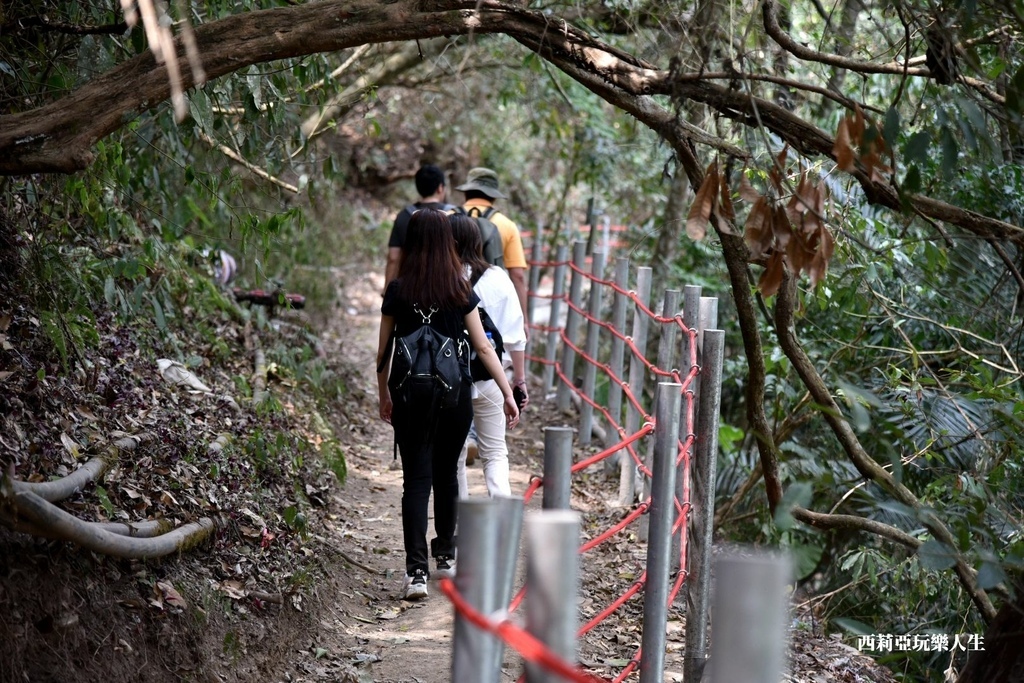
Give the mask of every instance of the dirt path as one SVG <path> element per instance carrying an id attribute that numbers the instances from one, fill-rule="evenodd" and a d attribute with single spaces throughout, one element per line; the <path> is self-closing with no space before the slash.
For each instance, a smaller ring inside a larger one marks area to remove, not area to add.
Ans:
<path id="1" fill-rule="evenodd" d="M 364 679 L 378 683 L 441 683 L 449 681 L 454 620 L 452 606 L 433 581 L 428 587 L 430 594 L 427 600 L 411 603 L 399 599 L 404 565 L 401 521 L 402 472 L 393 456 L 393 429 L 378 418 L 374 366 L 379 318 L 380 280 L 372 274 L 360 281 L 346 285 L 344 314 L 338 316 L 339 325 L 325 335 L 324 344 L 329 352 L 340 352 L 359 369 L 358 386 L 348 388 L 358 401 L 358 414 L 351 416 L 356 427 L 348 458 L 348 481 L 333 500 L 338 510 L 325 532 L 332 534 L 350 562 L 351 577 L 339 577 L 337 605 L 330 616 L 322 620 L 324 641 L 320 646 L 333 653 L 351 652 L 351 661 L 363 661 Z M 510 480 L 514 495 L 524 492 L 532 472 L 528 459 L 512 456 Z M 525 428 L 510 438 L 510 450 L 521 453 L 536 448 Z M 470 494 L 487 495 L 480 467 L 469 467 Z M 506 680 L 515 680 L 522 673 L 514 654 L 506 653 Z"/>
<path id="2" fill-rule="evenodd" d="M 433 582 L 428 600 L 410 604 L 399 599 L 404 566 L 400 511 L 402 474 L 393 456 L 393 431 L 378 418 L 374 367 L 382 280 L 378 274 L 362 271 L 347 278 L 337 321 L 322 337 L 328 354 L 342 354 L 358 371 L 345 402 L 349 422 L 348 481 L 336 494 L 324 526 L 324 540 L 342 559 L 331 583 L 316 588 L 321 603 L 318 632 L 312 635 L 313 643 L 290 661 L 285 679 L 291 683 L 446 683 L 451 680 L 451 660 L 454 617 L 450 603 Z M 837 637 L 816 632 L 812 622 L 791 632 L 791 670 L 784 680 L 794 683 L 855 680 L 892 683 L 891 675 Z M 586 555 L 581 565 L 580 620 L 586 622 L 621 593 L 644 568 L 644 551 L 631 531 Z M 580 664 L 609 679 L 620 673 L 640 643 L 642 617 L 640 600 L 634 599 L 579 641 Z M 531 476 L 541 471 L 544 426 L 573 426 L 549 404 L 535 397 L 519 428 L 509 434 L 511 486 L 515 496 L 525 491 Z M 583 515 L 583 541 L 616 523 L 625 512 L 615 506 L 617 482 L 594 472 L 574 478 L 572 507 Z M 682 681 L 684 620 L 680 607 L 670 611 L 667 633 L 665 681 Z M 506 648 L 502 679 L 516 681 L 523 671 L 520 657 Z M 480 467 L 469 468 L 471 496 L 487 495 Z M 519 557 L 517 586 L 521 585 L 524 561 Z M 536 496 L 526 511 L 540 507 L 540 496 Z"/>

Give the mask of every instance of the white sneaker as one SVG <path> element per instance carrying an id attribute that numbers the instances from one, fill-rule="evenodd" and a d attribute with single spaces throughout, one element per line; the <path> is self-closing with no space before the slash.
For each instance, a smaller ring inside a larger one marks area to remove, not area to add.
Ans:
<path id="1" fill-rule="evenodd" d="M 423 599 L 428 597 L 427 584 L 427 573 L 421 569 L 416 569 L 412 575 L 405 574 L 402 592 L 402 599 L 412 601 Z"/>
<path id="2" fill-rule="evenodd" d="M 438 579 L 446 578 L 451 579 L 455 579 L 456 567 L 456 563 L 454 557 L 447 555 L 440 555 L 435 558 L 437 568 L 433 576 Z"/>
<path id="3" fill-rule="evenodd" d="M 466 449 L 467 453 L 466 458 L 466 465 L 469 466 L 474 463 L 478 455 L 478 443 L 473 439 L 471 438 L 466 441 Z"/>

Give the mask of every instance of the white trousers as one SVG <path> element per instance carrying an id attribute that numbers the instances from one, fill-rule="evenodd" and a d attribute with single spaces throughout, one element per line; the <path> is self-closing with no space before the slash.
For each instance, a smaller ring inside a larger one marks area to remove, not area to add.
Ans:
<path id="1" fill-rule="evenodd" d="M 505 437 L 506 431 L 506 421 L 504 413 L 504 400 L 500 388 L 494 380 L 474 382 L 472 403 L 478 448 L 478 458 L 482 461 L 486 485 L 490 496 L 502 495 L 510 496 L 508 453 Z M 466 447 L 464 446 L 460 455 L 457 471 L 460 498 L 468 498 L 468 483 L 466 461 Z"/>

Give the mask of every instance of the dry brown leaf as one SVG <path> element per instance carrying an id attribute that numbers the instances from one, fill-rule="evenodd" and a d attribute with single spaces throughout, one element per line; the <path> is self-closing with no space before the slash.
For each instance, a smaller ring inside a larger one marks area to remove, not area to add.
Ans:
<path id="1" fill-rule="evenodd" d="M 227 580 L 220 582 L 217 587 L 229 597 L 233 599 L 241 599 L 247 596 L 244 589 L 244 585 L 240 582 L 235 580 Z"/>
<path id="2" fill-rule="evenodd" d="M 720 200 L 721 216 L 730 223 L 735 222 L 735 212 L 731 197 L 731 189 L 727 182 L 720 182 Z"/>
<path id="3" fill-rule="evenodd" d="M 807 242 L 803 234 L 799 231 L 795 231 L 787 245 L 786 250 L 786 259 L 790 268 L 795 275 L 798 275 L 810 262 L 813 257 L 813 252 L 809 250 Z"/>
<path id="4" fill-rule="evenodd" d="M 85 406 L 80 405 L 76 407 L 77 413 L 82 417 L 90 421 L 96 421 L 99 419 L 89 408 Z"/>
<path id="5" fill-rule="evenodd" d="M 807 268 L 808 274 L 813 286 L 816 286 L 825 279 L 827 271 L 828 264 L 832 256 L 834 248 L 834 239 L 830 231 L 822 225 L 816 236 L 815 252 Z"/>
<path id="6" fill-rule="evenodd" d="M 760 197 L 749 213 L 744 226 L 744 239 L 751 252 L 752 258 L 760 258 L 771 247 L 772 239 L 772 234 L 769 228 L 769 215 L 770 211 L 768 200 L 764 197 Z"/>
<path id="7" fill-rule="evenodd" d="M 155 584 L 160 593 L 164 602 L 170 606 L 182 608 L 187 608 L 187 603 L 176 589 L 168 582 L 160 581 Z"/>
<path id="8" fill-rule="evenodd" d="M 707 225 L 713 210 L 713 206 L 717 199 L 719 180 L 719 176 L 717 168 L 717 162 L 712 162 L 706 171 L 705 178 L 697 192 L 688 214 L 686 226 L 687 236 L 696 241 L 705 237 Z"/>
<path id="9" fill-rule="evenodd" d="M 751 185 L 745 171 L 740 174 L 739 198 L 752 204 L 757 202 L 762 196 L 760 192 L 759 192 Z"/>
<path id="10" fill-rule="evenodd" d="M 79 444 L 66 434 L 62 432 L 60 436 L 61 443 L 70 455 L 77 460 L 80 456 L 80 448 Z"/>
<path id="11" fill-rule="evenodd" d="M 759 279 L 758 284 L 758 288 L 763 296 L 768 297 L 775 295 L 782 283 L 784 272 L 784 256 L 782 252 L 776 251 L 770 258 L 766 268 Z"/>
<path id="12" fill-rule="evenodd" d="M 848 125 L 850 137 L 853 142 L 858 145 L 862 143 L 864 133 L 866 129 L 866 121 L 862 110 L 859 105 L 855 103 L 853 118 L 848 117 Z"/>
<path id="13" fill-rule="evenodd" d="M 785 250 L 793 233 L 791 222 L 785 210 L 778 206 L 772 208 L 770 219 L 770 226 L 771 232 L 774 237 L 776 245 L 780 250 Z"/>
<path id="14" fill-rule="evenodd" d="M 844 117 L 839 123 L 837 130 L 832 152 L 836 160 L 838 169 L 848 172 L 852 172 L 855 168 L 855 160 L 856 156 L 851 141 L 848 118 Z"/>

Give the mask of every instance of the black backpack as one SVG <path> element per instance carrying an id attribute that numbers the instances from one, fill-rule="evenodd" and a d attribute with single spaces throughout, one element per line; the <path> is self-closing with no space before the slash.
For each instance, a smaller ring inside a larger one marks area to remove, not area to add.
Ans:
<path id="1" fill-rule="evenodd" d="M 441 333 L 430 325 L 431 316 L 439 310 L 433 306 L 426 315 L 417 305 L 413 308 L 423 318 L 423 325 L 408 334 L 396 337 L 393 333 L 389 341 L 389 348 L 394 341 L 394 352 L 388 384 L 393 403 L 407 406 L 432 415 L 435 410 L 453 408 L 458 404 L 467 355 L 459 342 Z M 384 370 L 382 363 L 377 372 Z M 391 348 L 384 354 L 386 359 Z"/>
<path id="2" fill-rule="evenodd" d="M 440 202 L 440 206 L 436 210 L 448 213 L 454 211 L 456 207 L 448 203 Z M 421 207 L 414 203 L 406 206 L 404 210 L 411 216 L 418 211 Z"/>
<path id="3" fill-rule="evenodd" d="M 492 344 L 500 362 L 504 349 L 503 341 L 501 335 L 493 321 L 482 306 L 478 306 L 478 310 L 482 325 L 484 330 Z M 493 379 L 490 373 L 479 358 L 475 349 L 471 349 L 470 356 L 470 373 L 474 382 Z"/>
<path id="4" fill-rule="evenodd" d="M 497 227 L 489 218 L 497 211 L 493 206 L 481 211 L 480 207 L 472 207 L 468 209 L 464 207 L 455 207 L 455 212 L 474 218 L 479 226 L 483 243 L 483 254 L 486 261 L 491 264 L 504 268 L 504 261 L 503 257 L 504 249 L 500 233 Z"/>

